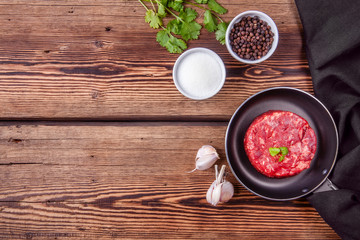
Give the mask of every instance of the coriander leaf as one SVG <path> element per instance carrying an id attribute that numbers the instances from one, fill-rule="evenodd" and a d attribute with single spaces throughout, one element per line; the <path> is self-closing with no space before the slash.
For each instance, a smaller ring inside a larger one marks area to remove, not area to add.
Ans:
<path id="1" fill-rule="evenodd" d="M 274 157 L 275 156 L 279 154 L 281 151 L 281 156 L 279 157 L 278 162 L 279 162 L 283 161 L 285 157 L 288 153 L 288 148 L 286 147 L 272 148 L 270 147 L 269 149 L 270 155 Z"/>
<path id="2" fill-rule="evenodd" d="M 274 157 L 275 156 L 280 153 L 280 148 L 271 148 L 270 146 L 269 151 L 270 155 Z"/>
<path id="3" fill-rule="evenodd" d="M 288 153 L 288 148 L 286 147 L 281 147 L 279 148 L 283 156 L 287 155 Z"/>
<path id="4" fill-rule="evenodd" d="M 224 22 L 222 22 L 218 24 L 217 29 L 219 29 L 215 32 L 216 38 L 223 46 L 225 43 L 225 38 L 226 32 L 228 25 L 228 23 Z"/>
<path id="5" fill-rule="evenodd" d="M 157 33 L 156 39 L 159 43 L 161 46 L 166 47 L 167 50 L 171 53 L 180 53 L 188 47 L 184 41 L 173 36 L 166 30 L 162 30 Z"/>
<path id="6" fill-rule="evenodd" d="M 186 22 L 190 22 L 194 20 L 197 16 L 197 12 L 194 9 L 190 8 L 185 8 L 184 10 L 180 11 L 179 16 L 182 19 Z"/>
<path id="7" fill-rule="evenodd" d="M 216 0 L 194 0 L 197 4 L 185 1 L 186 0 L 138 0 L 146 10 L 145 18 L 145 22 L 149 23 L 150 27 L 155 28 L 163 27 L 157 34 L 156 39 L 160 45 L 166 48 L 170 53 L 181 53 L 187 48 L 186 41 L 193 39 L 198 39 L 202 25 L 196 22 L 198 14 L 193 8 L 186 8 L 185 5 L 189 4 L 194 5 L 206 11 L 208 11 L 204 17 L 204 25 L 207 30 L 212 32 L 215 31 L 216 39 L 223 45 L 225 41 L 225 32 L 228 24 L 223 23 L 217 24 L 218 20 L 214 17 L 218 17 L 215 13 L 221 14 L 228 11 L 220 5 Z M 163 19 L 170 14 L 176 19 L 167 21 L 168 24 L 164 23 Z M 150 10 L 142 1 L 151 3 L 154 9 Z M 203 7 L 198 4 L 208 4 L 207 7 Z M 155 2 L 157 5 L 157 9 L 155 9 Z M 180 35 L 181 37 L 175 37 L 175 35 Z"/>
<path id="8" fill-rule="evenodd" d="M 158 11 L 157 11 L 159 16 L 162 18 L 166 17 L 167 15 L 166 6 L 167 8 L 168 0 L 156 0 L 157 5 L 158 7 Z"/>
<path id="9" fill-rule="evenodd" d="M 158 2 L 158 16 L 162 18 L 166 16 L 167 14 L 165 7 L 166 6 Z"/>
<path id="10" fill-rule="evenodd" d="M 165 46 L 170 39 L 168 32 L 166 30 L 162 30 L 158 32 L 156 36 L 156 39 L 159 44 L 164 47 L 165 47 Z"/>
<path id="11" fill-rule="evenodd" d="M 217 13 L 222 14 L 226 13 L 227 11 L 227 9 L 226 9 L 220 5 L 220 4 L 215 1 L 217 0 L 208 0 L 208 6 L 210 10 L 212 10 Z"/>
<path id="12" fill-rule="evenodd" d="M 195 0 L 196 3 L 203 4 L 207 4 L 208 2 L 208 0 Z"/>
<path id="13" fill-rule="evenodd" d="M 182 23 L 176 19 L 174 19 L 170 21 L 169 22 L 166 27 L 169 31 L 174 33 L 175 34 L 180 35 L 180 31 Z"/>
<path id="14" fill-rule="evenodd" d="M 147 10 L 145 17 L 145 21 L 151 25 L 149 26 L 155 29 L 160 27 L 161 25 L 162 27 L 162 21 L 160 17 L 159 17 L 157 13 L 156 13 L 152 10 Z"/>
<path id="15" fill-rule="evenodd" d="M 217 28 L 217 22 L 216 20 L 211 13 L 211 11 L 210 10 L 206 10 L 204 14 L 204 19 L 203 24 L 204 22 L 204 27 L 210 32 L 214 32 Z"/>
<path id="16" fill-rule="evenodd" d="M 180 0 L 171 0 L 169 1 L 168 2 L 168 7 L 172 8 L 173 9 L 178 12 L 181 12 L 179 11 L 183 10 L 184 7 L 182 3 L 184 1 Z"/>
<path id="17" fill-rule="evenodd" d="M 168 0 L 158 0 L 157 2 L 166 7 L 168 3 Z"/>
<path id="18" fill-rule="evenodd" d="M 198 37 L 200 34 L 201 25 L 196 22 L 197 21 L 193 21 L 191 22 L 183 22 L 181 26 L 180 34 L 185 41 L 187 41 L 191 39 L 198 39 Z"/>
<path id="19" fill-rule="evenodd" d="M 166 46 L 167 50 L 171 53 L 182 53 L 187 47 L 186 43 L 181 39 L 179 39 L 171 35 L 168 44 Z"/>

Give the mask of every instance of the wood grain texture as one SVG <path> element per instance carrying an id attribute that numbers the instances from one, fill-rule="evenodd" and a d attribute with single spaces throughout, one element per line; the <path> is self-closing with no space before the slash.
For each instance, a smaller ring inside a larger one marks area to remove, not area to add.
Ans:
<path id="1" fill-rule="evenodd" d="M 233 59 L 226 49 L 215 40 L 214 34 L 203 30 L 199 40 L 189 41 L 189 48 L 198 47 L 207 47 L 217 52 L 224 61 L 227 71 L 226 83 L 218 95 L 206 101 L 195 101 L 186 98 L 178 92 L 172 80 L 172 67 L 179 54 L 170 54 L 156 42 L 155 37 L 157 30 L 151 29 L 144 20 L 145 10 L 137 0 L 99 1 L 80 1 L 76 0 L 62 1 L 18 1 L 0 3 L 0 82 L 0 119 L 7 120 L 15 119 L 48 120 L 130 120 L 134 119 L 153 120 L 214 120 L 227 121 L 236 109 L 246 98 L 259 91 L 270 87 L 283 86 L 296 87 L 312 93 L 312 85 L 303 45 L 301 24 L 294 4 L 292 0 L 250 1 L 237 2 L 228 0 L 219 1 L 230 11 L 223 17 L 225 21 L 229 21 L 240 12 L 251 9 L 260 10 L 270 15 L 277 24 L 280 34 L 279 46 L 274 55 L 264 63 L 252 66 L 242 64 Z"/>
<path id="2" fill-rule="evenodd" d="M 202 145 L 210 144 L 217 148 L 220 155 L 219 165 L 226 164 L 224 141 L 227 123 L 233 113 L 242 102 L 253 94 L 270 87 L 283 86 L 295 87 L 313 93 L 311 79 L 304 49 L 301 24 L 293 0 L 252 0 L 242 1 L 218 0 L 229 12 L 222 17 L 227 22 L 239 13 L 248 10 L 260 10 L 271 16 L 277 24 L 280 35 L 279 45 L 274 55 L 262 64 L 245 65 L 234 60 L 223 46 L 216 41 L 214 35 L 202 30 L 199 40 L 188 42 L 189 48 L 206 47 L 218 53 L 225 63 L 227 76 L 223 89 L 213 98 L 202 101 L 194 101 L 186 98 L 177 91 L 172 80 L 172 68 L 179 54 L 170 54 L 155 41 L 156 30 L 151 29 L 144 20 L 145 10 L 137 0 L 69 0 L 65 1 L 47 0 L 9 0 L 0 3 L 0 239 L 303 239 L 339 239 L 336 234 L 305 199 L 285 202 L 267 201 L 246 190 L 229 172 L 229 180 L 235 185 L 235 195 L 229 203 L 213 207 L 206 202 L 205 193 L 214 179 L 214 169 L 185 173 L 193 169 L 196 152 Z"/>
<path id="3" fill-rule="evenodd" d="M 235 185 L 235 197 L 229 202 L 214 208 L 205 201 L 205 193 L 214 179 L 214 170 L 198 171 L 190 174 L 185 172 L 194 168 L 194 159 L 197 149 L 203 144 L 211 144 L 217 148 L 221 158 L 217 163 L 221 165 L 226 163 L 223 143 L 227 124 L 221 123 L 208 123 L 201 126 L 197 123 L 122 123 L 64 124 L 44 123 L 34 124 L 20 123 L 1 123 L 0 130 L 0 234 L 0 239 L 173 239 L 339 239 L 337 236 L 305 199 L 285 202 L 269 201 L 256 196 L 237 183 L 231 173 L 228 179 Z"/>

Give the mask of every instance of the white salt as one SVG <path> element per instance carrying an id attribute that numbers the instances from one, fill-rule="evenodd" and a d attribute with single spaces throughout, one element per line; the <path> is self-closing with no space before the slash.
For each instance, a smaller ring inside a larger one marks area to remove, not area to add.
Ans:
<path id="1" fill-rule="evenodd" d="M 209 54 L 205 52 L 194 52 L 184 57 L 181 61 L 179 66 L 177 70 L 177 75 L 179 87 L 186 93 L 191 96 L 199 99 L 209 97 L 215 94 L 219 89 L 221 87 L 223 74 L 222 67 L 219 62 L 214 57 Z"/>

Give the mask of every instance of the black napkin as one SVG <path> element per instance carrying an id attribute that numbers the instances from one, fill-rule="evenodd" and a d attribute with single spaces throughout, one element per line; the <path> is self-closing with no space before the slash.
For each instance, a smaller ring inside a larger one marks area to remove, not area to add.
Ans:
<path id="1" fill-rule="evenodd" d="M 360 239 L 360 2 L 355 0 L 295 0 L 303 26 L 307 55 L 311 74 L 313 81 L 315 95 L 329 110 L 338 128 L 340 144 L 337 161 L 330 176 L 331 180 L 340 190 L 313 193 L 308 199 L 324 219 L 337 233 L 342 239 Z"/>

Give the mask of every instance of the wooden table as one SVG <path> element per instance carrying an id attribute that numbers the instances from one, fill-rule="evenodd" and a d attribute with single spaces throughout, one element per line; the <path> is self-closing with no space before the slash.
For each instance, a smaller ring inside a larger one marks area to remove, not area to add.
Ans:
<path id="1" fill-rule="evenodd" d="M 64 1 L 46 0 L 11 0 L 0 2 L 0 119 L 0 239 L 339 239 L 337 235 L 324 221 L 306 199 L 283 202 L 265 200 L 248 191 L 232 176 L 228 179 L 235 185 L 235 194 L 229 203 L 213 207 L 206 202 L 205 193 L 214 179 L 214 169 L 185 173 L 193 168 L 197 149 L 206 144 L 215 146 L 221 157 L 217 164 L 227 164 L 224 146 L 224 138 L 228 122 L 233 113 L 244 100 L 257 92 L 271 87 L 282 86 L 294 87 L 313 93 L 311 79 L 306 58 L 301 24 L 295 4 L 292 0 L 246 1 L 218 0 L 229 12 L 222 17 L 228 22 L 240 12 L 247 10 L 260 10 L 271 16 L 278 26 L 280 37 L 278 49 L 268 61 L 253 66 L 241 64 L 232 58 L 225 47 L 216 41 L 214 35 L 202 30 L 199 40 L 189 42 L 189 48 L 206 47 L 218 53 L 226 65 L 227 77 L 224 87 L 215 97 L 202 101 L 190 100 L 179 93 L 173 83 L 171 70 L 179 54 L 170 54 L 155 41 L 156 30 L 152 29 L 144 21 L 145 10 L 138 0 L 71 0 Z"/>

